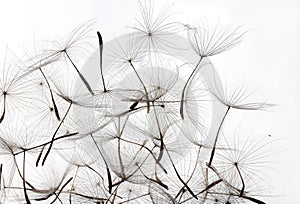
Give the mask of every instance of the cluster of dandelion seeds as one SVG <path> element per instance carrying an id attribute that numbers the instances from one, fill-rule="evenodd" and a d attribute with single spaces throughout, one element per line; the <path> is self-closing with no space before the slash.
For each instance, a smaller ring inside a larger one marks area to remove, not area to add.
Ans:
<path id="1" fill-rule="evenodd" d="M 154 1 L 139 1 L 140 12 L 128 32 L 110 41 L 106 41 L 93 20 L 84 23 L 76 28 L 64 39 L 56 41 L 47 41 L 32 53 L 26 53 L 26 57 L 17 57 L 10 51 L 2 52 L 0 87 L 0 203 L 221 203 L 225 204 L 242 203 L 267 203 L 263 178 L 268 159 L 264 148 L 270 141 L 263 143 L 261 138 L 247 135 L 232 136 L 226 133 L 224 127 L 231 111 L 251 111 L 269 109 L 272 104 L 247 101 L 251 95 L 243 86 L 229 91 L 223 86 L 210 58 L 234 47 L 241 41 L 245 33 L 238 27 L 210 27 L 206 25 L 195 27 L 172 20 L 168 5 L 159 11 L 154 9 Z"/>

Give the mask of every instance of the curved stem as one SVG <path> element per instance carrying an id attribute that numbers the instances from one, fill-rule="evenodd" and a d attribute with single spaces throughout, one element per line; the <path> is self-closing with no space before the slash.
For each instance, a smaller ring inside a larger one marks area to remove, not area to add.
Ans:
<path id="1" fill-rule="evenodd" d="M 218 128 L 216 137 L 215 138 L 214 144 L 212 150 L 209 162 L 207 165 L 206 169 L 206 173 L 205 177 L 206 185 L 208 185 L 208 167 L 212 167 L 211 166 L 215 152 L 216 148 L 217 141 L 220 133 L 221 128 L 230 109 L 230 107 L 229 105 L 226 111 Z M 204 197 L 204 200 L 206 200 L 208 194 L 207 190 Z"/>
<path id="2" fill-rule="evenodd" d="M 182 119 L 184 119 L 183 107 L 183 103 L 185 100 L 185 95 L 186 89 L 195 72 L 197 71 L 199 66 L 201 62 L 204 57 L 200 57 L 200 59 L 192 72 L 189 77 L 185 84 L 183 89 L 182 92 L 180 103 L 180 114 Z"/>
<path id="3" fill-rule="evenodd" d="M 213 165 L 211 165 L 207 167 L 209 168 L 216 174 L 219 179 L 222 179 L 223 182 L 227 187 L 232 189 L 237 192 L 241 192 L 240 191 L 239 189 L 235 187 L 226 180 L 217 170 Z"/>
<path id="4" fill-rule="evenodd" d="M 142 80 L 134 66 L 131 60 L 129 60 L 130 65 L 133 69 L 140 82 L 142 85 L 145 92 L 146 101 L 147 107 L 147 113 L 149 113 L 150 109 L 150 103 L 149 99 L 148 92 L 145 85 Z"/>
<path id="5" fill-rule="evenodd" d="M 24 152 L 28 151 L 41 147 L 43 147 L 51 143 L 53 141 L 50 141 L 46 142 L 42 144 L 32 147 L 28 148 L 25 148 L 18 152 L 14 153 L 14 157 L 15 156 Z M 80 133 L 76 132 L 74 133 L 72 133 L 60 136 L 53 139 L 54 141 L 65 138 L 72 137 L 75 135 L 77 135 Z"/>
<path id="6" fill-rule="evenodd" d="M 169 153 L 167 149 L 166 150 L 167 154 L 169 158 L 174 169 L 177 176 L 180 181 L 189 192 L 194 198 L 198 200 L 198 198 L 194 193 L 189 187 L 186 182 L 184 182 L 182 178 L 181 179 L 180 175 L 177 170 L 174 163 L 173 162 Z"/>
<path id="7" fill-rule="evenodd" d="M 212 163 L 212 161 L 215 153 L 217 141 L 219 136 L 220 131 L 227 115 L 230 109 L 230 107 L 229 105 L 223 117 L 219 127 L 217 133 L 214 143 L 211 154 L 210 159 L 208 165 L 209 167 Z"/>
<path id="8" fill-rule="evenodd" d="M 200 146 L 197 154 L 197 157 L 193 170 L 191 174 L 186 182 L 187 185 L 192 178 L 196 170 L 196 169 L 198 162 L 197 162 L 199 159 L 201 147 Z M 181 199 L 185 191 L 184 186 L 179 190 L 179 191 L 175 197 L 175 200 L 178 196 L 179 197 L 178 201 L 180 202 Z"/>
<path id="9" fill-rule="evenodd" d="M 69 106 L 63 118 L 60 122 L 52 137 L 49 147 L 46 153 L 42 162 L 42 164 L 43 166 L 45 162 L 47 157 L 48 157 L 49 154 L 55 140 L 55 137 L 57 133 L 65 119 L 68 114 L 73 103 L 71 102 L 73 101 L 71 101 Z M 45 146 L 44 146 L 39 155 L 36 163 L 36 167 L 38 164 L 40 159 Z"/>
<path id="10" fill-rule="evenodd" d="M 234 164 L 236 168 L 241 179 L 242 184 L 242 188 L 240 192 L 240 196 L 242 196 L 244 193 L 245 187 L 245 183 L 240 170 L 237 163 Z"/>

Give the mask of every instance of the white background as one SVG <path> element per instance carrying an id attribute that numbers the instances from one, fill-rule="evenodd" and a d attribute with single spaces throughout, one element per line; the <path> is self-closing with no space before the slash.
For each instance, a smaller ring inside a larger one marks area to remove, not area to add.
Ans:
<path id="1" fill-rule="evenodd" d="M 268 172 L 272 180 L 273 188 L 269 190 L 277 196 L 271 197 L 272 203 L 280 204 L 284 203 L 295 204 L 300 203 L 299 198 L 300 192 L 299 188 L 300 158 L 300 58 L 300 1 L 294 0 L 214 0 L 174 0 L 169 2 L 174 3 L 175 16 L 185 23 L 192 23 L 200 19 L 205 19 L 214 21 L 219 18 L 220 24 L 242 25 L 250 31 L 241 44 L 226 53 L 211 59 L 225 82 L 237 84 L 244 82 L 248 85 L 249 91 L 258 88 L 254 99 L 266 100 L 279 105 L 271 111 L 264 113 L 252 113 L 246 120 L 243 114 L 234 113 L 236 123 L 244 124 L 251 121 L 247 126 L 257 128 L 266 134 L 271 134 L 273 139 L 281 139 L 277 144 L 278 151 L 272 170 Z M 132 22 L 137 10 L 137 0 L 117 0 L 103 1 L 90 0 L 78 1 L 71 0 L 21 1 L 12 0 L 0 2 L 0 48 L 7 47 L 17 54 L 26 49 L 31 49 L 33 42 L 42 39 L 51 39 L 66 34 L 79 24 L 93 18 L 98 18 L 98 25 L 105 41 L 124 33 L 124 28 Z M 155 1 L 155 4 L 161 5 L 168 1 Z M 0 53 L 0 57 L 4 57 L 4 53 Z"/>

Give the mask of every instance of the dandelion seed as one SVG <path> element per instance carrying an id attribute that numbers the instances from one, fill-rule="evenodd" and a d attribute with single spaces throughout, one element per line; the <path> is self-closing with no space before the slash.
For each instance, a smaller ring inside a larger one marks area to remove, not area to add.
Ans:
<path id="1" fill-rule="evenodd" d="M 91 27 L 94 23 L 94 21 L 89 21 L 75 28 L 64 42 L 54 42 L 51 44 L 54 48 L 48 50 L 44 50 L 42 54 L 32 58 L 31 60 L 35 61 L 35 58 L 38 58 L 37 62 L 32 63 L 29 67 L 30 70 L 40 69 L 48 65 L 58 62 L 60 62 L 62 58 L 72 65 L 78 75 L 92 96 L 94 93 L 90 85 L 86 79 L 80 71 L 74 59 L 78 59 L 78 57 L 85 55 L 90 52 L 89 50 L 93 47 L 89 40 L 92 37 L 88 36 L 91 31 Z"/>
<path id="2" fill-rule="evenodd" d="M 13 112 L 16 110 L 20 112 L 20 113 L 24 113 L 27 109 L 32 107 L 30 105 L 34 98 L 34 93 L 32 90 L 33 84 L 27 81 L 23 78 L 18 77 L 22 75 L 23 71 L 14 60 L 9 61 L 7 53 L 4 59 L 3 66 L 1 67 L 2 73 L 0 77 L 0 93 L 1 109 L 0 124 L 4 120 L 8 113 Z"/>
<path id="3" fill-rule="evenodd" d="M 241 26 L 237 27 L 230 26 L 224 27 L 220 27 L 218 22 L 213 28 L 207 22 L 202 24 L 197 28 L 186 26 L 189 39 L 192 47 L 197 54 L 201 57 L 210 57 L 224 52 L 234 47 L 240 43 L 247 31 L 243 31 Z"/>
<path id="4" fill-rule="evenodd" d="M 201 69 L 201 63 L 203 59 L 209 57 L 219 54 L 228 50 L 232 48 L 236 45 L 239 44 L 243 37 L 246 32 L 241 32 L 241 27 L 233 28 L 229 27 L 221 28 L 218 27 L 218 23 L 211 31 L 209 25 L 205 24 L 199 28 L 193 28 L 188 25 L 187 27 L 186 25 L 189 40 L 192 48 L 199 56 L 199 60 L 189 77 L 183 89 L 182 94 L 181 101 L 180 112 L 182 119 L 184 119 L 183 108 L 183 102 L 185 98 L 186 87 L 187 87 L 197 70 Z"/>
<path id="5" fill-rule="evenodd" d="M 39 171 L 35 170 L 35 172 L 31 172 L 31 173 L 35 173 L 35 176 L 33 177 L 28 178 L 30 182 L 34 184 L 33 188 L 30 191 L 31 197 L 36 201 L 42 201 L 47 200 L 52 197 L 54 197 L 52 201 L 49 203 L 54 203 L 59 198 L 62 191 L 71 181 L 73 177 L 70 177 L 66 180 L 71 170 L 71 166 L 69 166 L 61 165 L 62 169 L 58 170 L 59 169 L 53 169 L 49 168 L 46 164 L 46 166 L 39 168 Z M 55 163 L 52 159 L 51 164 L 51 165 L 55 164 Z"/>
<path id="6" fill-rule="evenodd" d="M 148 1 L 139 1 L 139 6 L 141 18 L 140 19 L 136 18 L 137 25 L 131 27 L 135 32 L 136 36 L 135 43 L 138 43 L 143 46 L 148 50 L 157 49 L 165 50 L 166 48 L 181 49 L 169 39 L 172 34 L 180 32 L 182 30 L 179 23 L 170 20 L 171 15 L 170 10 L 170 6 L 167 6 L 164 8 L 155 16 L 154 9 L 154 1 Z"/>
<path id="7" fill-rule="evenodd" d="M 212 81 L 212 83 L 208 85 L 208 91 L 220 102 L 226 106 L 234 109 L 249 110 L 265 110 L 269 108 L 273 107 L 276 105 L 265 102 L 247 102 L 248 99 L 254 92 L 255 91 L 249 92 L 243 83 L 240 87 L 236 87 L 233 91 L 229 91 L 226 85 L 225 88 L 221 88 L 214 82 L 216 81 Z"/>
<path id="8" fill-rule="evenodd" d="M 234 185 L 237 191 L 236 195 L 240 197 L 246 196 L 251 197 L 251 191 L 257 191 L 257 189 L 260 193 L 264 190 L 256 184 L 255 179 L 263 180 L 266 176 L 264 171 L 270 159 L 268 158 L 274 153 L 268 152 L 263 152 L 267 146 L 270 146 L 270 142 L 265 140 L 264 138 L 258 138 L 253 135 L 249 135 L 244 140 L 241 135 L 235 135 L 232 142 L 229 138 L 224 138 L 226 147 L 232 146 L 232 150 L 221 150 L 216 154 L 215 165 L 219 170 L 224 179 L 226 179 Z M 263 202 L 256 199 L 257 203 Z M 252 199 L 244 198 L 250 200 Z"/>

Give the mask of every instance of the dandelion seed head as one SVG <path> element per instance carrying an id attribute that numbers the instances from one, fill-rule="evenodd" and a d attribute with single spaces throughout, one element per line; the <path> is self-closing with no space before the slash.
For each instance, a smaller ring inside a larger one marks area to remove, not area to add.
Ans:
<path id="1" fill-rule="evenodd" d="M 172 20 L 173 16 L 168 5 L 156 13 L 154 0 L 138 2 L 139 12 L 128 33 L 106 42 L 99 30 L 94 28 L 96 20 L 91 20 L 80 25 L 64 38 L 57 40 L 44 40 L 42 46 L 24 60 L 16 58 L 12 61 L 5 55 L 3 64 L 0 68 L 0 201 L 14 202 L 79 203 L 214 203 L 245 203 L 250 202 L 263 203 L 255 193 L 255 187 L 260 190 L 263 170 L 267 163 L 266 156 L 262 152 L 264 144 L 248 138 L 245 143 L 230 139 L 223 124 L 227 123 L 227 115 L 230 109 L 257 110 L 264 110 L 274 105 L 266 102 L 248 102 L 251 94 L 245 86 L 241 85 L 231 91 L 222 83 L 209 57 L 222 53 L 238 45 L 246 32 L 240 27 L 203 24 L 199 28 Z M 187 31 L 187 39 L 179 34 L 183 30 Z"/>

